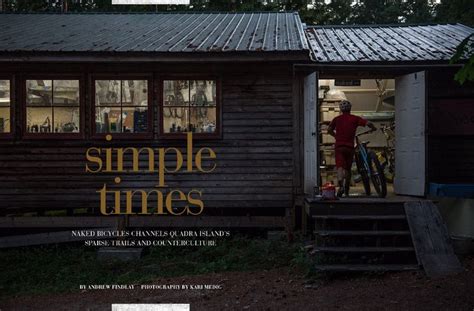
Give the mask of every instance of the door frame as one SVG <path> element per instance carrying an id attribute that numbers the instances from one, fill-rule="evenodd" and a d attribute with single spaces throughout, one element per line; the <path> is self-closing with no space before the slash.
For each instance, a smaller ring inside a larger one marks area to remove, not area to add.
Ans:
<path id="1" fill-rule="evenodd" d="M 315 66 L 318 80 L 325 79 L 374 79 L 379 78 L 390 79 L 394 79 L 400 76 L 415 73 L 421 71 L 425 71 L 425 109 L 424 113 L 425 121 L 425 169 L 424 196 L 427 196 L 428 185 L 430 180 L 428 167 L 429 159 L 429 154 L 428 150 L 429 140 L 428 129 L 430 125 L 428 115 L 429 97 L 427 81 L 428 82 L 429 69 L 425 67 L 411 66 L 406 67 L 390 66 L 374 67 L 354 66 L 340 65 L 333 68 L 330 66 Z M 321 182 L 321 174 L 318 161 L 318 186 Z M 320 147 L 318 142 L 317 147 L 318 156 L 320 152 Z M 320 114 L 319 112 L 317 122 L 320 123 Z"/>
<path id="2" fill-rule="evenodd" d="M 319 187 L 320 179 L 320 172 L 319 165 L 320 161 L 319 148 L 319 117 L 320 119 L 318 94 L 319 84 L 319 74 L 315 71 L 303 77 L 303 118 L 303 156 L 304 160 L 303 169 L 303 192 L 307 195 L 313 195 L 315 187 Z M 311 110 L 311 104 L 314 110 L 314 114 L 313 118 L 307 113 L 308 109 Z M 308 155 L 309 149 L 307 148 L 313 148 L 314 155 L 310 156 Z M 308 142 L 314 143 L 314 146 L 308 146 Z M 313 173 L 308 174 L 309 170 Z"/>

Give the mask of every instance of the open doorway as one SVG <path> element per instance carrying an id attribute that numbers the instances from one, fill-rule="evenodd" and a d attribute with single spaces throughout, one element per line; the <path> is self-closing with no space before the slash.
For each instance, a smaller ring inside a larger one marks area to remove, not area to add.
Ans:
<path id="1" fill-rule="evenodd" d="M 367 146 L 369 150 L 374 152 L 383 170 L 387 188 L 387 196 L 393 196 L 395 192 L 394 188 L 395 172 L 395 140 L 396 136 L 395 121 L 395 79 L 359 79 L 319 79 L 318 88 L 318 108 L 319 115 L 318 119 L 320 128 L 319 135 L 319 185 L 330 182 L 337 185 L 337 173 L 335 165 L 335 155 L 334 138 L 327 133 L 327 127 L 334 118 L 340 114 L 339 103 L 343 100 L 349 100 L 352 104 L 352 114 L 357 115 L 371 122 L 377 127 L 377 131 L 359 137 L 360 141 L 368 142 Z M 356 197 L 362 197 L 367 195 L 366 185 L 354 160 L 352 168 L 352 178 L 350 195 Z M 368 129 L 359 127 L 357 133 L 360 134 Z M 372 192 L 376 196 L 374 187 L 371 182 Z"/>

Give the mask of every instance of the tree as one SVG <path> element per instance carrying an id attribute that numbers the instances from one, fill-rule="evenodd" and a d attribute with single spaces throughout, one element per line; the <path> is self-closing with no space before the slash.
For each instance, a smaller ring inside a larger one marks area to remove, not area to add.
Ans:
<path id="1" fill-rule="evenodd" d="M 403 6 L 403 10 L 404 22 L 411 23 L 428 23 L 433 21 L 434 17 L 435 6 L 429 1 L 425 0 L 412 0 L 404 3 Z"/>
<path id="2" fill-rule="evenodd" d="M 6 6 L 6 10 L 10 11 L 29 12 L 37 12 L 52 11 L 56 9 L 55 6 L 48 1 L 40 0 L 18 0 L 14 1 L 7 1 Z"/>
<path id="3" fill-rule="evenodd" d="M 457 72 L 455 76 L 455 80 L 459 82 L 461 85 L 468 81 L 474 81 L 474 34 L 471 34 L 461 42 L 457 49 L 455 54 L 450 61 L 451 65 L 452 64 L 458 63 L 467 58 L 468 60 L 461 69 Z"/>
<path id="4" fill-rule="evenodd" d="M 333 0 L 327 5 L 330 16 L 329 20 L 331 24 L 346 24 L 350 22 L 353 13 L 352 2 L 351 0 Z"/>
<path id="5" fill-rule="evenodd" d="M 443 23 L 463 23 L 467 25 L 474 25 L 474 0 L 444 0 L 439 4 L 434 4 L 433 0 L 332 0 L 328 2 L 324 0 L 278 0 L 272 1 L 244 0 L 191 0 L 191 5 L 161 5 L 157 6 L 149 5 L 111 5 L 112 0 L 0 0 L 4 2 L 6 11 L 23 12 L 37 12 L 60 11 L 65 7 L 60 3 L 67 3 L 68 11 L 73 12 L 133 12 L 166 11 L 281 11 L 298 11 L 303 21 L 308 24 L 322 25 L 327 24 L 384 24 L 405 22 L 416 23 L 438 22 Z M 312 3 L 312 8 L 308 9 L 308 3 Z"/>
<path id="6" fill-rule="evenodd" d="M 382 24 L 399 23 L 401 19 L 403 13 L 402 8 L 402 0 L 364 0 L 358 2 L 354 7 L 354 13 L 351 22 L 355 24 Z"/>
<path id="7" fill-rule="evenodd" d="M 474 26 L 474 0 L 444 0 L 436 6 L 435 12 L 435 16 L 434 21 L 441 23 L 461 23 L 470 26 Z"/>
<path id="8" fill-rule="evenodd" d="M 235 11 L 236 9 L 236 0 L 210 0 L 207 6 L 208 10 L 213 11 Z"/>
<path id="9" fill-rule="evenodd" d="M 308 9 L 303 12 L 300 12 L 301 19 L 305 22 L 310 25 L 319 25 L 330 24 L 331 16 L 328 9 L 327 5 L 324 0 L 316 0 L 313 4 L 311 9 Z"/>

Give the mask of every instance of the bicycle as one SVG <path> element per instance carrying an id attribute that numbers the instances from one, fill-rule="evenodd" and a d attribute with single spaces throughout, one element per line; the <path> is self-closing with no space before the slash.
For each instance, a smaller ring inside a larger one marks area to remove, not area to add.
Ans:
<path id="1" fill-rule="evenodd" d="M 384 171 L 385 177 L 387 182 L 393 183 L 395 172 L 395 159 L 394 136 L 394 132 L 395 126 L 393 121 L 390 125 L 385 125 L 380 128 L 386 139 L 386 145 L 381 152 L 377 153 L 379 160 Z"/>
<path id="2" fill-rule="evenodd" d="M 355 160 L 358 171 L 361 177 L 364 188 L 367 195 L 371 195 L 371 189 L 370 182 L 371 180 L 375 190 L 380 198 L 386 197 L 387 189 L 386 180 L 383 167 L 380 163 L 378 158 L 374 151 L 369 150 L 367 146 L 369 142 L 361 142 L 359 138 L 360 136 L 368 134 L 372 132 L 372 129 L 367 131 L 363 132 L 356 135 Z"/>

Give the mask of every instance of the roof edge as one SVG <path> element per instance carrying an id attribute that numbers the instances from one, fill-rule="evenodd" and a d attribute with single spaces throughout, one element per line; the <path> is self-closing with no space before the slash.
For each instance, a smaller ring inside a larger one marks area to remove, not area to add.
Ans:
<path id="1" fill-rule="evenodd" d="M 446 26 L 450 25 L 452 26 L 459 25 L 468 28 L 474 29 L 473 27 L 459 23 L 401 23 L 397 24 L 396 22 L 392 24 L 361 24 L 327 25 L 307 25 L 306 28 L 308 29 L 313 28 L 317 29 L 334 28 L 363 28 L 386 27 L 405 27 L 426 26 Z"/>
<path id="2" fill-rule="evenodd" d="M 298 11 L 241 11 L 237 12 L 231 11 L 193 11 L 170 11 L 136 12 L 105 11 L 83 12 L 76 12 L 70 11 L 66 13 L 64 12 L 31 12 L 27 11 L 23 12 L 8 12 L 6 11 L 0 12 L 0 15 L 145 15 L 174 14 L 261 14 L 265 13 L 272 14 L 295 14 L 299 15 Z"/>
<path id="3" fill-rule="evenodd" d="M 221 53 L 223 52 L 189 52 L 171 53 L 165 52 L 125 52 L 121 53 L 113 52 L 0 52 L 0 62 L 74 62 L 79 63 L 84 62 L 161 62 L 165 63 L 180 62 L 252 62 L 256 61 L 295 62 L 302 62 L 310 60 L 308 50 L 294 50 L 292 51 L 236 51 Z"/>

